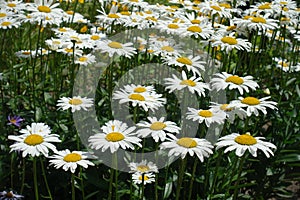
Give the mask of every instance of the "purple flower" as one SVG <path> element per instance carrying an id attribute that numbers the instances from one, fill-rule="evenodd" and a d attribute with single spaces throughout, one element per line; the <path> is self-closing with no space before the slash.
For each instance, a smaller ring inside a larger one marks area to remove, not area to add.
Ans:
<path id="1" fill-rule="evenodd" d="M 16 116 L 16 115 L 12 117 L 12 116 L 9 115 L 8 117 L 8 121 L 9 121 L 8 125 L 14 125 L 18 127 L 20 127 L 22 121 L 24 121 L 24 119 L 19 116 Z"/>

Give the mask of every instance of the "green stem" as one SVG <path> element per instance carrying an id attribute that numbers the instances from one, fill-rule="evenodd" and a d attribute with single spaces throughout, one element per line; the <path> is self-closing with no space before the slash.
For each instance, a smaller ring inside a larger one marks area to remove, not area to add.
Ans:
<path id="1" fill-rule="evenodd" d="M 112 167 L 111 170 L 110 178 L 109 187 L 109 193 L 108 200 L 112 200 L 112 189 L 113 185 L 114 171 L 115 171 Z"/>
<path id="2" fill-rule="evenodd" d="M 33 172 L 34 188 L 35 196 L 35 200 L 39 200 L 38 184 L 37 179 L 37 168 L 36 159 L 34 156 L 33 161 Z"/>
<path id="3" fill-rule="evenodd" d="M 11 188 L 14 188 L 13 180 L 14 172 L 13 165 L 14 161 L 13 163 L 14 159 L 14 155 L 16 154 L 11 154 L 10 170 L 11 171 L 10 174 L 11 184 Z"/>
<path id="4" fill-rule="evenodd" d="M 49 196 L 49 199 L 53 200 L 51 199 L 53 199 L 52 196 L 48 183 L 45 170 L 44 167 L 44 163 L 42 159 L 43 158 L 40 158 L 42 173 L 42 174 L 44 178 L 45 185 Z"/>
<path id="5" fill-rule="evenodd" d="M 26 168 L 25 170 L 26 165 L 25 160 L 26 159 L 22 158 L 22 174 L 21 185 L 20 194 L 24 194 L 23 193 L 25 182 L 25 172 Z"/>
<path id="6" fill-rule="evenodd" d="M 189 187 L 188 200 L 191 200 L 193 187 L 193 184 L 196 170 L 198 161 L 198 159 L 196 159 L 193 166 L 191 178 Z"/>
<path id="7" fill-rule="evenodd" d="M 82 192 L 82 199 L 85 199 L 85 195 L 84 186 L 82 174 L 82 167 L 80 167 L 80 177 Z"/>
<path id="8" fill-rule="evenodd" d="M 176 191 L 176 200 L 179 200 L 180 198 L 180 193 L 183 180 L 184 175 L 185 167 L 187 161 L 187 157 L 185 157 L 185 158 L 181 160 L 181 163 L 178 176 L 178 179 Z"/>
<path id="9" fill-rule="evenodd" d="M 246 156 L 245 155 L 241 158 L 239 158 L 239 166 L 237 179 L 234 186 L 234 191 L 233 200 L 236 200 L 237 199 L 238 191 L 238 186 L 240 181 L 241 175 L 243 168 L 243 164 L 245 160 Z"/>
<path id="10" fill-rule="evenodd" d="M 75 176 L 73 172 L 71 175 L 71 186 L 72 196 L 72 200 L 75 200 Z"/>
<path id="11" fill-rule="evenodd" d="M 142 184 L 141 188 L 142 188 L 141 198 L 139 199 L 143 200 L 145 187 L 144 180 L 145 182 L 145 175 L 143 172 L 142 177 Z"/>

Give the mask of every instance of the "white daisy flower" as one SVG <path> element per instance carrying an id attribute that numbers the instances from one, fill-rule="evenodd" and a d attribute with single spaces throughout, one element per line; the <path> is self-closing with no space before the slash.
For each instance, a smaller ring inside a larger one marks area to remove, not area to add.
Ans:
<path id="1" fill-rule="evenodd" d="M 164 56 L 179 56 L 179 55 L 184 52 L 180 49 L 181 47 L 181 45 L 179 44 L 174 44 L 173 42 L 169 41 L 156 41 L 151 44 L 150 45 L 149 50 L 150 48 L 153 52 L 151 53 L 158 56 L 166 57 Z"/>
<path id="2" fill-rule="evenodd" d="M 190 156 L 194 156 L 195 153 L 201 162 L 205 161 L 204 160 L 204 157 L 209 157 L 210 154 L 213 154 L 213 146 L 210 142 L 205 139 L 186 137 L 178 138 L 174 137 L 176 136 L 170 135 L 170 138 L 166 139 L 170 141 L 161 143 L 160 147 L 162 150 L 166 149 L 170 149 L 168 153 L 168 157 L 175 156 L 179 156 L 183 159 L 185 158 L 188 153 Z"/>
<path id="3" fill-rule="evenodd" d="M 255 91 L 259 86 L 254 80 L 253 82 L 253 77 L 251 76 L 239 77 L 241 76 L 229 74 L 225 72 L 220 73 L 214 74 L 215 77 L 211 79 L 210 84 L 211 84 L 211 88 L 217 90 L 217 91 L 221 90 L 225 90 L 227 88 L 230 90 L 237 89 L 242 96 L 245 90 L 246 93 L 249 93 L 249 88 Z"/>
<path id="4" fill-rule="evenodd" d="M 147 86 L 143 85 L 139 85 L 131 84 L 130 85 L 126 85 L 124 86 L 124 90 L 129 93 L 150 93 L 155 92 L 155 89 L 153 85 Z"/>
<path id="5" fill-rule="evenodd" d="M 56 148 L 51 142 L 61 142 L 60 138 L 59 140 L 59 135 L 55 134 L 50 134 L 51 132 L 50 128 L 46 125 L 43 123 L 32 123 L 31 126 L 27 126 L 26 129 L 23 129 L 19 132 L 24 134 L 18 136 L 12 135 L 8 135 L 8 139 L 16 141 L 16 143 L 11 145 L 10 144 L 11 151 L 22 151 L 22 156 L 25 157 L 29 154 L 33 157 L 38 156 L 42 154 L 47 157 L 50 149 L 55 152 L 57 151 Z"/>
<path id="6" fill-rule="evenodd" d="M 148 184 L 149 183 L 155 182 L 155 175 L 151 173 L 142 174 L 138 173 L 134 173 L 133 175 L 132 173 L 132 179 L 135 185 L 136 184 L 142 184 L 144 180 L 144 185 Z"/>
<path id="7" fill-rule="evenodd" d="M 181 32 L 183 36 L 192 36 L 196 38 L 207 39 L 211 37 L 211 35 L 215 32 L 212 29 L 211 25 L 205 24 L 199 24 L 201 25 L 195 24 L 191 24 L 193 25 L 190 25 L 180 29 Z"/>
<path id="8" fill-rule="evenodd" d="M 16 51 L 15 55 L 20 58 L 27 58 L 34 57 L 36 52 L 31 50 L 21 50 L 17 52 Z"/>
<path id="9" fill-rule="evenodd" d="M 158 173 L 158 169 L 156 165 L 152 162 L 147 162 L 147 160 L 142 160 L 142 161 L 138 163 L 132 162 L 129 163 L 130 173 L 141 173 L 139 174 L 147 173 L 151 172 Z"/>
<path id="10" fill-rule="evenodd" d="M 78 64 L 82 66 L 86 66 L 88 65 L 96 62 L 95 57 L 95 56 L 91 54 L 86 54 L 88 55 L 83 55 L 77 58 L 76 57 L 75 64 Z"/>
<path id="11" fill-rule="evenodd" d="M 58 101 L 58 102 L 56 106 L 60 107 L 57 109 L 61 109 L 65 110 L 71 108 L 71 112 L 75 112 L 75 111 L 83 109 L 84 110 L 88 110 L 86 109 L 93 106 L 93 99 L 91 98 L 76 96 L 75 96 L 71 98 L 69 97 L 61 97 Z"/>
<path id="12" fill-rule="evenodd" d="M 78 56 L 82 56 L 83 52 L 83 51 L 77 48 L 73 49 L 74 48 L 61 48 L 63 49 L 58 49 L 55 51 L 60 52 L 66 55 L 71 56 L 75 55 Z"/>
<path id="13" fill-rule="evenodd" d="M 159 120 L 155 117 L 147 117 L 147 119 L 151 122 L 142 121 L 136 124 L 140 129 L 137 132 L 138 137 L 146 138 L 147 137 L 150 135 L 156 141 L 154 142 L 159 142 L 159 140 L 164 141 L 166 138 L 166 136 L 171 134 L 172 133 L 179 133 L 180 129 L 174 122 L 170 121 L 166 121 L 164 117 L 161 117 Z"/>
<path id="14" fill-rule="evenodd" d="M 162 95 L 155 92 L 147 93 L 134 92 L 130 93 L 123 89 L 120 90 L 113 93 L 113 99 L 117 99 L 121 100 L 118 102 L 121 104 L 129 102 L 131 102 L 131 103 L 133 107 L 138 106 L 142 107 L 145 111 L 148 111 L 149 109 L 153 111 L 161 107 L 166 103 L 166 99 L 161 97 L 163 96 Z"/>
<path id="15" fill-rule="evenodd" d="M 224 50 L 228 53 L 234 49 L 240 50 L 244 50 L 249 52 L 251 49 L 252 44 L 247 40 L 245 39 L 237 38 L 231 34 L 227 36 L 223 36 L 219 34 L 217 35 L 212 36 L 211 41 L 213 41 L 212 43 L 212 47 L 220 47 L 222 51 L 223 50 Z"/>
<path id="16" fill-rule="evenodd" d="M 69 149 L 65 149 L 67 150 L 64 150 L 56 152 L 56 155 L 53 155 L 48 158 L 52 159 L 50 161 L 49 159 L 50 165 L 55 165 L 53 166 L 57 169 L 62 167 L 64 169 L 62 170 L 68 171 L 70 168 L 71 173 L 75 173 L 75 171 L 78 165 L 79 165 L 85 168 L 88 168 L 89 164 L 90 166 L 94 166 L 94 163 L 90 162 L 92 161 L 87 160 L 90 156 L 89 157 L 89 153 L 81 151 L 72 151 L 72 153 Z"/>
<path id="17" fill-rule="evenodd" d="M 200 77 L 192 76 L 192 77 L 188 79 L 186 74 L 184 70 L 182 72 L 182 79 L 179 79 L 177 76 L 173 74 L 173 78 L 165 78 L 165 81 L 166 89 L 170 89 L 169 93 L 173 92 L 175 90 L 181 90 L 185 88 L 187 88 L 192 94 L 196 93 L 200 96 L 204 96 L 205 98 L 205 92 L 206 90 L 210 90 L 210 88 L 208 84 L 201 82 L 202 78 Z"/>
<path id="18" fill-rule="evenodd" d="M 2 191 L 4 192 L 0 192 L 0 199 L 3 200 L 20 200 L 24 199 L 24 196 L 22 195 L 18 195 L 20 194 L 15 193 L 12 191 L 6 192 L 8 191 Z"/>
<path id="19" fill-rule="evenodd" d="M 59 8 L 57 8 L 59 5 L 59 3 L 54 3 L 53 5 L 53 0 L 44 1 L 42 0 L 35 0 L 34 3 L 27 3 L 27 5 L 26 9 L 31 12 L 30 14 L 31 18 L 35 20 L 38 24 L 39 23 L 42 21 L 43 26 L 47 25 L 48 24 L 58 24 L 60 23 L 62 18 L 63 18 L 63 10 Z M 54 20 L 46 20 L 48 19 L 56 19 Z"/>
<path id="20" fill-rule="evenodd" d="M 215 123 L 222 124 L 226 118 L 226 114 L 223 112 L 217 112 L 216 110 L 212 109 L 205 110 L 203 109 L 196 109 L 188 107 L 188 110 L 186 119 L 190 119 L 194 121 L 198 121 L 200 123 L 206 122 L 205 123 L 208 128 L 212 123 Z"/>
<path id="21" fill-rule="evenodd" d="M 201 74 L 199 70 L 204 71 L 205 69 L 204 65 L 205 63 L 205 62 L 200 60 L 200 56 L 195 56 L 189 55 L 188 57 L 182 56 L 169 57 L 169 56 L 162 58 L 165 64 L 169 65 L 173 65 L 177 66 L 182 67 L 186 66 L 187 70 L 193 72 L 194 76 L 197 74 L 197 75 L 201 76 Z"/>
<path id="22" fill-rule="evenodd" d="M 141 143 L 141 139 L 135 136 L 136 134 L 137 133 L 133 132 L 136 128 L 137 127 L 130 127 L 128 128 L 127 124 L 118 120 L 112 120 L 108 122 L 102 127 L 101 126 L 102 131 L 101 133 L 97 133 L 94 135 L 89 137 L 88 142 L 89 140 L 89 145 L 91 148 L 96 150 L 101 149 L 102 152 L 106 151 L 109 148 L 111 152 L 112 153 L 116 152 L 119 148 L 126 149 L 128 148 L 134 150 L 134 144 L 140 147 L 142 147 Z"/>
<path id="23" fill-rule="evenodd" d="M 285 72 L 292 72 L 294 70 L 293 67 L 292 68 L 290 61 L 289 63 L 287 59 L 278 58 L 276 57 L 272 59 L 276 62 L 276 67 L 284 71 Z"/>
<path id="24" fill-rule="evenodd" d="M 124 44 L 114 41 L 108 40 L 104 40 L 106 41 L 102 41 L 100 46 L 99 47 L 103 53 L 108 53 L 111 58 L 114 54 L 116 54 L 120 56 L 124 56 L 128 58 L 129 58 L 135 54 L 136 54 L 136 50 L 133 46 L 132 48 L 133 43 L 124 43 Z"/>
<path id="25" fill-rule="evenodd" d="M 274 109 L 272 110 L 277 110 L 277 106 L 276 108 L 277 103 L 273 101 L 265 101 L 270 98 L 271 98 L 270 96 L 259 99 L 254 97 L 248 97 L 242 98 L 244 97 L 239 97 L 239 100 L 236 100 L 232 101 L 232 104 L 237 107 L 244 108 L 246 109 L 247 115 L 247 116 L 251 116 L 253 114 L 256 116 L 260 115 L 259 114 L 258 110 L 259 111 L 263 112 L 263 114 L 267 115 L 267 108 Z"/>
<path id="26" fill-rule="evenodd" d="M 235 150 L 235 154 L 240 157 L 244 155 L 244 154 L 247 150 L 253 155 L 251 156 L 257 157 L 257 150 L 261 150 L 269 159 L 270 155 L 274 155 L 271 149 L 276 149 L 275 145 L 269 142 L 261 141 L 266 138 L 262 137 L 254 137 L 250 135 L 250 133 L 243 134 L 241 135 L 237 133 L 232 133 L 232 134 L 219 138 L 218 142 L 216 144 L 216 149 L 221 149 L 219 148 L 227 147 L 224 152 L 225 154 L 226 152 Z"/>
<path id="27" fill-rule="evenodd" d="M 102 23 L 113 24 L 117 25 L 118 24 L 122 24 L 124 23 L 123 16 L 119 13 L 117 13 L 118 7 L 118 5 L 114 2 L 112 2 L 113 4 L 108 14 L 106 12 L 104 8 L 102 7 L 101 6 L 101 10 L 96 10 L 101 14 L 95 17 Z M 127 15 L 126 17 L 128 17 Z"/>
<path id="28" fill-rule="evenodd" d="M 204 2 L 200 3 L 199 8 L 200 6 L 200 12 L 211 16 L 215 15 L 219 15 L 222 18 L 231 18 L 232 16 L 230 12 L 230 10 L 220 6 L 218 2 L 216 1 L 211 1 L 205 0 Z"/>
<path id="29" fill-rule="evenodd" d="M 171 21 L 161 21 L 157 24 L 156 28 L 162 32 L 166 32 L 168 34 L 172 34 L 179 35 L 180 33 L 181 28 L 185 26 L 184 25 L 180 23 L 175 23 Z"/>
<path id="30" fill-rule="evenodd" d="M 14 28 L 18 28 L 20 25 L 20 21 L 19 23 L 16 19 L 12 18 L 1 18 L 0 21 L 0 29 L 5 29 L 3 30 Z"/>
<path id="31" fill-rule="evenodd" d="M 233 123 L 237 115 L 240 119 L 244 120 L 247 116 L 247 115 L 246 111 L 241 108 L 236 107 L 230 103 L 228 104 L 220 104 L 213 102 L 211 102 L 210 108 L 216 111 L 217 112 L 224 112 L 226 115 L 226 120 L 227 118 L 230 123 Z"/>

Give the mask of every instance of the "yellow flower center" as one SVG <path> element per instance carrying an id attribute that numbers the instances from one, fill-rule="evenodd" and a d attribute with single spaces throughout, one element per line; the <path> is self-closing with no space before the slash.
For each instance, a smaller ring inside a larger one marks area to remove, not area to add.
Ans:
<path id="1" fill-rule="evenodd" d="M 219 3 L 219 6 L 222 7 L 229 9 L 231 8 L 231 5 L 227 3 Z"/>
<path id="2" fill-rule="evenodd" d="M 280 4 L 285 5 L 289 4 L 287 3 L 289 2 L 281 1 Z"/>
<path id="3" fill-rule="evenodd" d="M 290 20 L 290 18 L 284 17 L 283 16 L 280 20 L 280 21 L 284 21 L 289 22 Z"/>
<path id="4" fill-rule="evenodd" d="M 100 36 L 96 35 L 92 35 L 90 38 L 93 40 L 99 40 L 100 38 Z"/>
<path id="5" fill-rule="evenodd" d="M 137 170 L 141 172 L 145 172 L 150 170 L 150 168 L 148 166 L 144 165 L 139 165 L 138 167 L 137 165 Z"/>
<path id="6" fill-rule="evenodd" d="M 108 133 L 105 138 L 107 141 L 112 142 L 117 142 L 123 140 L 125 138 L 123 134 L 119 132 L 110 132 L 112 133 Z"/>
<path id="7" fill-rule="evenodd" d="M 221 11 L 221 8 L 219 6 L 213 5 L 209 7 L 217 11 Z"/>
<path id="8" fill-rule="evenodd" d="M 213 113 L 211 111 L 207 110 L 202 110 L 198 112 L 198 115 L 202 117 L 209 118 L 213 116 Z"/>
<path id="9" fill-rule="evenodd" d="M 64 50 L 68 53 L 72 53 L 73 51 L 73 49 L 71 48 L 65 48 Z"/>
<path id="10" fill-rule="evenodd" d="M 229 31 L 237 29 L 236 28 L 236 26 L 234 25 L 232 26 L 228 26 L 226 30 Z"/>
<path id="11" fill-rule="evenodd" d="M 193 148 L 197 146 L 197 143 L 194 139 L 186 137 L 182 137 L 184 138 L 180 138 L 177 142 L 177 144 L 183 147 L 188 148 Z"/>
<path id="12" fill-rule="evenodd" d="M 199 20 L 195 19 L 190 21 L 192 22 L 190 23 L 195 24 L 200 24 L 202 22 Z"/>
<path id="13" fill-rule="evenodd" d="M 289 64 L 283 61 L 280 61 L 277 63 L 283 67 L 288 67 L 289 65 Z"/>
<path id="14" fill-rule="evenodd" d="M 85 62 L 89 59 L 87 57 L 83 56 L 78 59 L 80 62 Z"/>
<path id="15" fill-rule="evenodd" d="M 80 154 L 76 153 L 69 153 L 71 154 L 66 154 L 68 155 L 64 156 L 63 160 L 66 162 L 76 162 L 81 160 L 82 158 Z"/>
<path id="16" fill-rule="evenodd" d="M 7 197 L 9 200 L 10 198 L 14 198 L 14 195 L 11 192 L 9 192 L 5 194 L 5 197 Z M 6 198 L 5 199 L 6 199 Z"/>
<path id="17" fill-rule="evenodd" d="M 186 57 L 180 57 L 176 59 L 177 62 L 187 65 L 192 65 L 192 61 L 188 58 Z"/>
<path id="18" fill-rule="evenodd" d="M 69 15 L 73 15 L 74 11 L 69 10 L 65 12 L 68 14 Z"/>
<path id="19" fill-rule="evenodd" d="M 153 21 L 156 22 L 158 20 L 156 18 L 152 16 L 147 16 L 149 17 L 144 18 L 149 21 Z"/>
<path id="20" fill-rule="evenodd" d="M 129 99 L 141 101 L 145 101 L 145 97 L 139 94 L 131 94 L 130 96 L 129 94 Z"/>
<path id="21" fill-rule="evenodd" d="M 265 19 L 262 17 L 253 17 L 251 21 L 254 23 L 264 23 L 265 24 L 266 23 L 266 19 Z"/>
<path id="22" fill-rule="evenodd" d="M 232 37 L 226 36 L 224 37 L 220 40 L 224 43 L 226 43 L 232 45 L 236 45 L 238 43 L 236 39 Z"/>
<path id="23" fill-rule="evenodd" d="M 282 8 L 283 11 L 288 11 L 290 10 L 286 7 Z"/>
<path id="24" fill-rule="evenodd" d="M 15 3 L 14 3 L 8 3 L 7 6 L 12 8 L 17 6 L 16 5 Z"/>
<path id="25" fill-rule="evenodd" d="M 259 6 L 258 5 L 258 9 L 262 10 L 267 9 L 271 9 L 271 7 L 269 3 L 264 3 L 266 4 L 263 4 Z"/>
<path id="26" fill-rule="evenodd" d="M 148 90 L 144 87 L 136 87 L 134 90 L 134 92 L 138 93 L 142 93 L 147 91 Z"/>
<path id="27" fill-rule="evenodd" d="M 142 182 L 143 178 L 142 176 L 144 176 L 144 181 L 150 180 L 148 179 L 150 178 L 146 175 L 141 175 L 140 177 L 139 175 L 139 180 L 141 180 Z"/>
<path id="28" fill-rule="evenodd" d="M 200 33 L 202 32 L 202 29 L 198 26 L 189 26 L 191 27 L 187 28 L 187 31 L 195 32 Z"/>
<path id="29" fill-rule="evenodd" d="M 38 10 L 41 12 L 50 13 L 51 11 L 51 10 L 48 6 L 40 5 L 39 7 L 38 5 Z"/>
<path id="30" fill-rule="evenodd" d="M 11 22 L 5 21 L 0 24 L 3 26 L 8 26 L 12 24 Z"/>
<path id="31" fill-rule="evenodd" d="M 174 48 L 173 48 L 170 46 L 164 46 L 160 48 L 162 49 L 160 50 L 163 50 L 169 52 L 174 52 Z"/>
<path id="32" fill-rule="evenodd" d="M 24 55 L 30 55 L 30 52 L 28 51 L 26 51 L 21 53 Z"/>
<path id="33" fill-rule="evenodd" d="M 121 11 L 120 14 L 123 15 L 130 16 L 132 14 L 128 11 Z"/>
<path id="34" fill-rule="evenodd" d="M 227 108 L 229 104 L 222 104 L 220 107 L 220 109 L 227 112 L 228 110 L 228 112 L 234 110 L 234 108 L 233 107 L 229 108 Z"/>
<path id="35" fill-rule="evenodd" d="M 74 98 L 69 100 L 69 104 L 74 105 L 79 105 L 83 103 L 81 99 Z"/>
<path id="36" fill-rule="evenodd" d="M 110 18 L 116 18 L 114 19 L 120 18 L 117 14 L 111 13 L 110 12 L 107 16 Z"/>
<path id="37" fill-rule="evenodd" d="M 233 140 L 237 143 L 243 145 L 253 145 L 257 143 L 257 140 L 252 136 L 247 134 L 243 134 L 243 135 L 238 136 Z"/>
<path id="38" fill-rule="evenodd" d="M 256 105 L 260 104 L 260 103 L 259 99 L 258 99 L 254 97 L 248 97 L 244 98 L 241 102 L 241 103 L 249 105 Z"/>
<path id="39" fill-rule="evenodd" d="M 29 135 L 25 138 L 24 143 L 28 144 L 26 145 L 34 146 L 38 145 L 42 143 L 43 143 L 44 140 L 43 137 L 37 134 L 32 134 L 30 135 Z"/>
<path id="40" fill-rule="evenodd" d="M 169 23 L 168 28 L 173 29 L 178 29 L 180 27 L 176 24 L 170 24 Z"/>
<path id="41" fill-rule="evenodd" d="M 196 84 L 194 81 L 190 80 L 182 80 L 180 83 L 180 85 L 185 85 L 193 87 L 197 85 Z"/>
<path id="42" fill-rule="evenodd" d="M 163 130 L 167 125 L 165 123 L 161 122 L 153 122 L 150 127 L 151 130 L 155 130 L 155 131 L 159 130 Z"/>
<path id="43" fill-rule="evenodd" d="M 6 13 L 0 13 L 0 17 L 3 18 L 1 17 L 6 17 L 7 16 Z"/>
<path id="44" fill-rule="evenodd" d="M 123 48 L 122 47 L 122 44 L 118 42 L 113 41 L 109 43 L 108 46 L 112 48 L 119 49 Z"/>
<path id="45" fill-rule="evenodd" d="M 67 32 L 67 29 L 63 28 L 62 28 L 57 29 L 61 32 Z"/>
<path id="46" fill-rule="evenodd" d="M 244 80 L 240 77 L 236 75 L 232 75 L 234 76 L 228 76 L 230 77 L 226 78 L 225 82 L 229 82 L 233 83 L 237 85 L 240 85 L 244 83 Z"/>

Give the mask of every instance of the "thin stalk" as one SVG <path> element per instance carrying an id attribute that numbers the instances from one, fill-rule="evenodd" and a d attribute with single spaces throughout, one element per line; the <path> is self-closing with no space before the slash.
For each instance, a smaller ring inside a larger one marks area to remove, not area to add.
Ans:
<path id="1" fill-rule="evenodd" d="M 80 179 L 82 191 L 81 190 L 82 194 L 82 199 L 85 199 L 85 194 L 83 181 L 82 172 L 82 167 L 80 167 Z"/>
<path id="2" fill-rule="evenodd" d="M 72 196 L 72 200 L 75 200 L 75 176 L 73 172 L 71 175 L 71 186 Z"/>
<path id="3" fill-rule="evenodd" d="M 179 200 L 180 198 L 180 193 L 183 180 L 185 168 L 187 160 L 187 157 L 185 157 L 185 158 L 181 160 L 181 163 L 178 176 L 178 179 L 176 191 L 176 200 Z"/>
<path id="4" fill-rule="evenodd" d="M 33 161 L 33 174 L 34 186 L 35 200 L 39 200 L 38 184 L 37 179 L 37 170 L 36 159 L 34 156 Z"/>
<path id="5" fill-rule="evenodd" d="M 21 185 L 20 194 L 24 194 L 23 193 L 25 182 L 25 172 L 26 168 L 25 170 L 26 165 L 25 160 L 26 159 L 22 158 L 22 174 Z"/>
<path id="6" fill-rule="evenodd" d="M 10 170 L 11 171 L 10 174 L 11 184 L 11 188 L 14 188 L 13 179 L 14 175 L 13 162 L 14 164 L 13 160 L 14 162 L 14 154 L 11 154 Z"/>
<path id="7" fill-rule="evenodd" d="M 196 159 L 193 166 L 191 178 L 189 187 L 188 200 L 191 200 L 193 187 L 193 184 L 196 170 L 198 161 L 198 159 Z"/>
<path id="8" fill-rule="evenodd" d="M 41 165 L 42 173 L 44 180 L 45 184 L 49 197 L 49 199 L 53 200 L 51 199 L 53 199 L 52 196 L 48 183 L 45 170 L 44 165 L 44 163 L 41 157 L 40 159 Z"/>
<path id="9" fill-rule="evenodd" d="M 142 187 L 141 185 L 142 189 L 141 198 L 139 199 L 143 200 L 145 187 L 144 180 L 145 182 L 145 175 L 143 172 L 142 177 Z"/>
<path id="10" fill-rule="evenodd" d="M 233 200 L 236 200 L 237 199 L 238 191 L 238 186 L 240 181 L 241 175 L 243 168 L 243 164 L 245 160 L 246 156 L 241 157 L 243 158 L 239 158 L 239 163 L 238 174 L 237 179 L 234 185 L 234 191 Z"/>
<path id="11" fill-rule="evenodd" d="M 110 180 L 109 185 L 109 193 L 108 200 L 112 200 L 112 190 L 113 184 L 114 172 L 115 170 L 111 168 Z"/>

